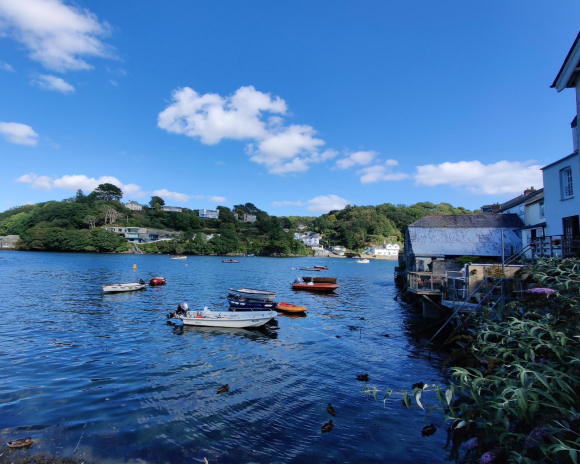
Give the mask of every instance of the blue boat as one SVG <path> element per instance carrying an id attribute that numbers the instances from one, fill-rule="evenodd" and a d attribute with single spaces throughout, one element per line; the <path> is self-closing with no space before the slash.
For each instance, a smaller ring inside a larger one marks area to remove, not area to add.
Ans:
<path id="1" fill-rule="evenodd" d="M 270 302 L 248 301 L 240 299 L 228 299 L 230 306 L 230 308 L 234 308 L 240 310 L 258 310 L 271 309 L 276 307 L 276 303 Z"/>

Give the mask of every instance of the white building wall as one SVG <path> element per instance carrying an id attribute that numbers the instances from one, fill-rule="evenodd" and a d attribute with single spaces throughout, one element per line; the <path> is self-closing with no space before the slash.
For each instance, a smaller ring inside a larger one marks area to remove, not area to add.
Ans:
<path id="1" fill-rule="evenodd" d="M 563 227 L 562 218 L 578 215 L 580 214 L 580 157 L 577 152 L 575 155 L 561 161 L 543 170 L 545 212 L 546 216 L 546 235 L 563 235 Z M 572 172 L 573 194 L 572 198 L 566 199 L 562 199 L 562 189 L 560 175 L 560 171 L 567 167 L 571 167 Z"/>

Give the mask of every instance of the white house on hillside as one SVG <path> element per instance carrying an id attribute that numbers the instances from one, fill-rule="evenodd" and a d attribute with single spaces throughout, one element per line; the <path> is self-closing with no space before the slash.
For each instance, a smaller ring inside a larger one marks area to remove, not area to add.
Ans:
<path id="1" fill-rule="evenodd" d="M 129 200 L 125 205 L 125 207 L 131 210 L 136 211 L 141 211 L 143 208 L 143 206 L 135 201 Z"/>
<path id="2" fill-rule="evenodd" d="M 172 206 L 165 205 L 161 207 L 161 211 L 168 212 L 180 212 L 184 211 L 181 209 L 183 208 Z"/>
<path id="3" fill-rule="evenodd" d="M 219 210 L 199 209 L 199 218 L 202 219 L 218 219 L 219 217 Z"/>
<path id="4" fill-rule="evenodd" d="M 319 246 L 320 244 L 320 239 L 322 238 L 320 234 L 313 232 L 306 232 L 304 233 L 294 233 L 294 238 L 301 241 L 307 246 Z"/>
<path id="5" fill-rule="evenodd" d="M 371 254 L 377 257 L 398 257 L 400 248 L 398 244 L 387 243 L 381 246 L 373 246 L 367 251 Z"/>
<path id="6" fill-rule="evenodd" d="M 546 220 L 546 236 L 552 236 L 551 244 L 561 243 L 563 255 L 572 254 L 577 250 L 580 238 L 580 156 L 578 152 L 578 129 L 577 120 L 580 113 L 580 33 L 578 35 L 551 87 L 559 92 L 567 88 L 576 88 L 576 95 L 577 111 L 571 125 L 572 131 L 573 152 L 561 159 L 542 168 L 544 183 L 544 196 Z"/>

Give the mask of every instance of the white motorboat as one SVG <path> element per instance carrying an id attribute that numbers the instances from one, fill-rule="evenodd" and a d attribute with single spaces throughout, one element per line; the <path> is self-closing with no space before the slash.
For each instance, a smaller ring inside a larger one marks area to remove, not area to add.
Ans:
<path id="1" fill-rule="evenodd" d="M 369 259 L 359 259 L 355 262 L 363 264 L 367 264 L 370 263 Z"/>
<path id="2" fill-rule="evenodd" d="M 173 256 L 169 259 L 176 260 L 182 260 L 187 259 L 187 256 Z"/>
<path id="3" fill-rule="evenodd" d="M 207 307 L 202 311 L 178 311 L 174 314 L 170 314 L 171 318 L 176 318 L 181 320 L 184 325 L 207 327 L 236 328 L 248 328 L 259 327 L 278 316 L 275 311 L 268 310 L 262 311 L 244 311 L 240 312 L 228 311 L 210 311 Z"/>
<path id="4" fill-rule="evenodd" d="M 275 298 L 278 293 L 270 291 L 264 290 L 260 290 L 248 288 L 242 288 L 240 289 L 229 289 L 229 295 L 232 296 L 243 297 L 249 300 L 254 300 L 272 302 Z"/>
<path id="5" fill-rule="evenodd" d="M 117 283 L 111 284 L 103 285 L 103 292 L 109 293 L 120 292 L 126 292 L 139 290 L 147 287 L 147 283 Z"/>

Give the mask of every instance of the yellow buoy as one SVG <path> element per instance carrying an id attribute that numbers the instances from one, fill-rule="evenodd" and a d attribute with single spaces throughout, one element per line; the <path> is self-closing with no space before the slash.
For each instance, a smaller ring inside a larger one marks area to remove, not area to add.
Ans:
<path id="1" fill-rule="evenodd" d="M 137 266 L 135 263 L 132 268 L 134 270 L 138 269 L 137 268 Z"/>

